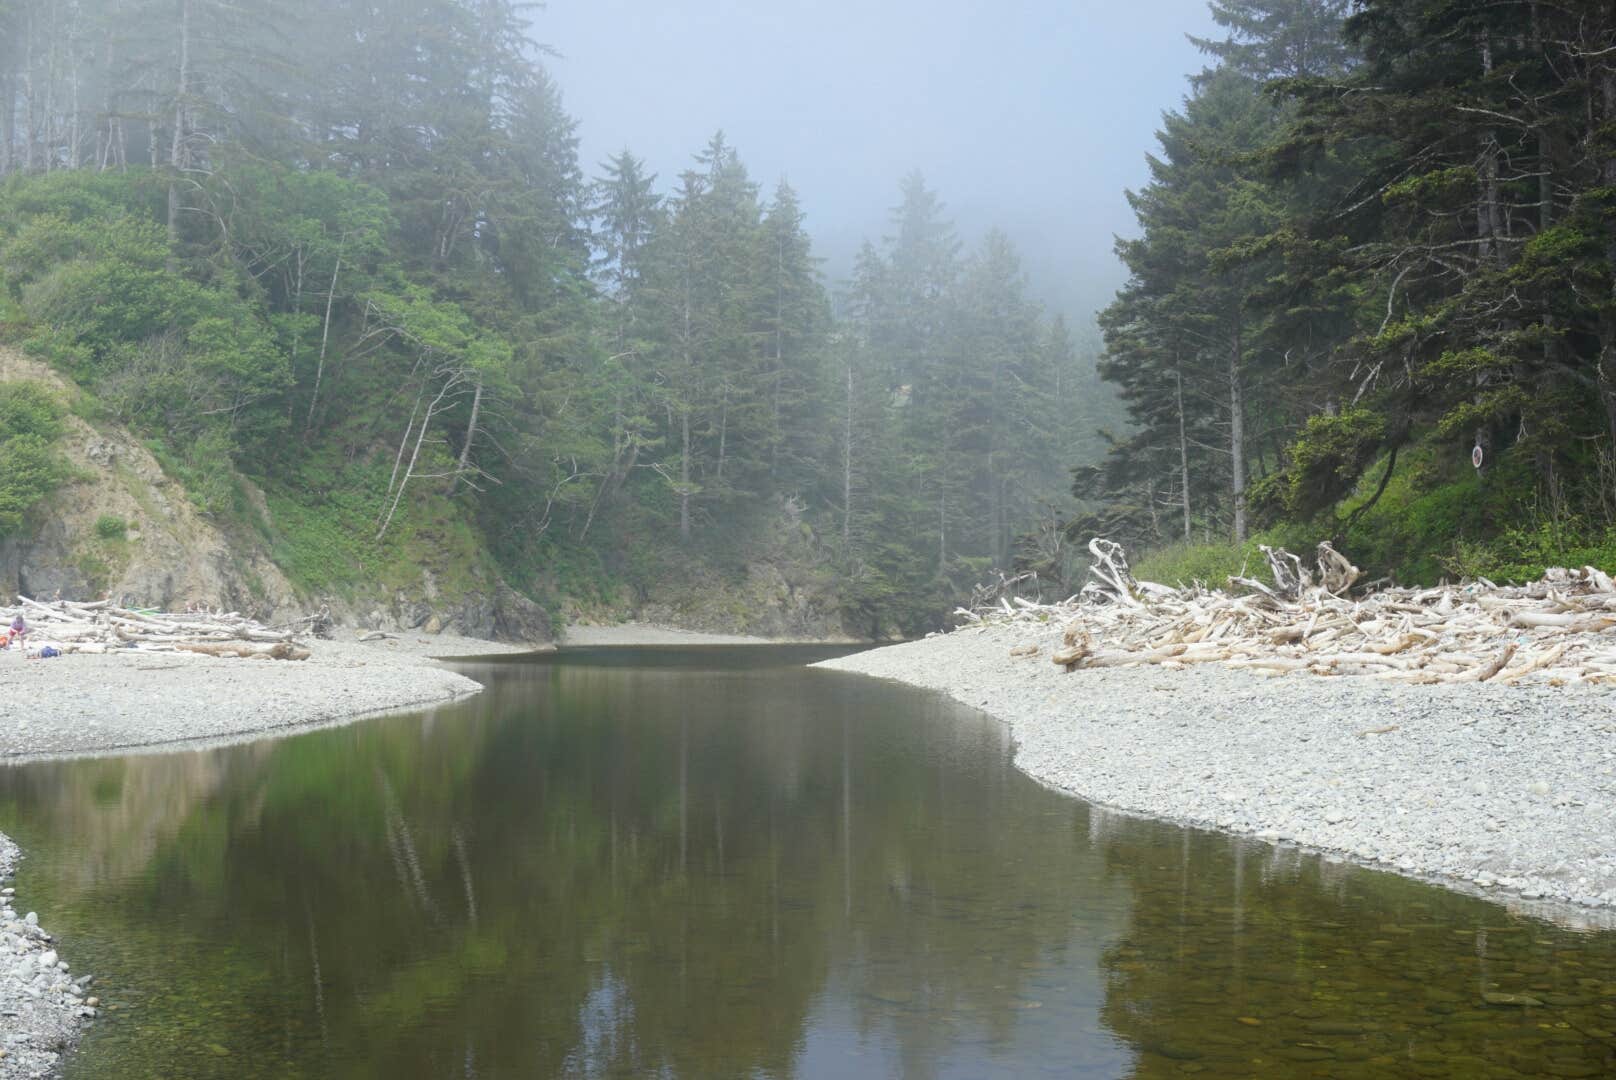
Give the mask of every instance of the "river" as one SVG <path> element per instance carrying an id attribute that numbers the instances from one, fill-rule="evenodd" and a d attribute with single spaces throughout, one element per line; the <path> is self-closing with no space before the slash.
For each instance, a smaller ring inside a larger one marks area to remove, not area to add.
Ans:
<path id="1" fill-rule="evenodd" d="M 1591 1077 L 1616 1075 L 1616 934 L 1582 933 L 1513 914 L 1490 902 L 1283 848 L 1121 816 L 1048 791 L 1014 770 L 1006 728 L 977 712 L 895 685 L 801 666 L 834 650 L 755 648 L 575 650 L 540 659 L 464 666 L 488 691 L 455 707 L 225 748 L 39 763 L 0 769 L 0 823 L 28 852 L 17 884 L 106 1006 L 67 1069 L 68 1080 L 301 1078 L 760 1077 Z"/>

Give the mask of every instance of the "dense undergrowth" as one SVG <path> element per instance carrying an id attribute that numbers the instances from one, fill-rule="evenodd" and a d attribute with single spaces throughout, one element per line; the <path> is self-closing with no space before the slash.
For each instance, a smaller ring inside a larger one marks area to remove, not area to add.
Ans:
<path id="1" fill-rule="evenodd" d="M 388 504 L 390 458 L 381 437 L 398 385 L 397 354 L 329 373 L 327 388 L 343 405 L 333 424 L 300 423 L 308 404 L 290 397 L 303 354 L 283 338 L 289 327 L 239 264 L 197 258 L 177 265 L 158 221 L 160 185 L 150 173 L 63 174 L 42 178 L 15 177 L 0 190 L 0 337 L 49 364 L 72 383 L 72 412 L 94 428 L 129 427 L 201 513 L 238 542 L 266 549 L 302 594 L 353 601 L 424 589 L 454 598 L 497 577 L 472 505 L 449 497 L 441 484 L 418 484 L 387 534 L 377 535 Z M 60 435 L 63 405 L 37 382 L 0 382 L 0 536 L 24 527 L 23 515 L 66 477 L 51 443 Z M 421 466 L 440 475 L 453 464 L 440 439 L 426 446 Z M 97 549 L 85 574 L 93 581 L 106 577 L 108 556 Z M 102 536 L 102 547 L 124 542 L 120 536 Z"/>
<path id="2" fill-rule="evenodd" d="M 49 390 L 35 382 L 0 383 L 0 537 L 8 536 L 22 527 L 29 512 L 63 481 L 66 474 L 55 449 L 62 432 L 63 405 Z"/>
<path id="3" fill-rule="evenodd" d="M 1349 497 L 1312 519 L 1282 522 L 1256 532 L 1246 543 L 1179 543 L 1146 550 L 1137 561 L 1136 571 L 1142 578 L 1170 583 L 1200 581 L 1217 587 L 1234 573 L 1268 579 L 1262 545 L 1308 553 L 1321 540 L 1330 540 L 1366 572 L 1366 578 L 1416 586 L 1479 578 L 1521 583 L 1539 579 L 1547 567 L 1591 565 L 1616 568 L 1616 525 L 1587 510 L 1599 502 L 1589 491 L 1569 492 L 1565 488 L 1597 486 L 1604 475 L 1597 460 L 1588 460 L 1574 486 L 1534 475 L 1533 463 L 1507 452 L 1494 468 L 1480 474 L 1465 461 L 1455 461 L 1452 446 L 1427 445 L 1403 453 L 1378 499 L 1373 499 L 1387 461 L 1376 461 Z"/>

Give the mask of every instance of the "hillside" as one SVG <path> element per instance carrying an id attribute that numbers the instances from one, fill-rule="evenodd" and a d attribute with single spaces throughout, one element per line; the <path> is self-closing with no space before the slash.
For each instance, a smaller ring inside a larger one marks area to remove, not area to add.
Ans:
<path id="1" fill-rule="evenodd" d="M 64 431 L 55 445 L 65 475 L 60 486 L 32 508 L 26 529 L 0 542 L 0 589 L 36 596 L 94 597 L 106 592 L 142 605 L 172 609 L 199 602 L 269 615 L 296 608 L 295 590 L 262 549 L 232 544 L 194 507 L 181 486 L 168 477 L 151 452 L 126 430 L 114 425 L 95 426 L 69 411 L 63 418 Z M 64 403 L 72 401 L 75 389 L 43 364 L 0 345 L 0 383 L 31 382 L 47 388 Z"/>
<path id="2" fill-rule="evenodd" d="M 59 484 L 29 507 L 22 527 L 0 540 L 0 592 L 38 597 L 118 597 L 131 604 L 177 611 L 194 604 L 243 611 L 267 621 L 287 621 L 327 605 L 338 622 L 364 628 L 449 633 L 488 639 L 548 642 L 557 630 L 548 611 L 504 582 L 481 535 L 432 500 L 399 531 L 405 542 L 390 552 L 351 545 L 348 556 L 321 544 L 322 508 L 282 491 L 271 498 L 252 480 L 232 470 L 229 481 L 241 504 L 229 513 L 205 512 L 196 496 L 125 426 L 94 414 L 83 392 L 44 363 L 0 344 L 0 387 L 35 385 L 61 404 L 61 430 L 51 448 L 60 466 Z M 793 507 L 783 507 L 749 562 L 728 574 L 693 564 L 635 599 L 620 592 L 560 602 L 564 617 L 607 622 L 632 617 L 698 630 L 787 638 L 832 638 L 844 635 L 833 577 L 814 557 L 812 540 Z"/>
<path id="3" fill-rule="evenodd" d="M 516 594 L 490 571 L 450 575 L 429 559 L 422 562 L 414 581 L 396 581 L 390 587 L 324 593 L 293 582 L 276 560 L 294 544 L 278 527 L 263 492 L 244 476 L 232 476 L 247 503 L 252 529 L 201 511 L 192 495 L 126 427 L 103 419 L 93 423 L 70 409 L 81 398 L 77 389 L 44 364 L 0 345 L 0 384 L 31 383 L 45 388 L 69 408 L 62 417 L 62 432 L 53 448 L 62 466 L 62 483 L 30 508 L 24 528 L 0 541 L 0 591 L 42 597 L 120 597 L 132 604 L 175 610 L 194 604 L 244 611 L 266 620 L 288 620 L 329 603 L 339 621 L 366 627 L 444 630 L 476 637 L 547 641 L 552 631 L 544 610 Z M 437 585 L 446 576 L 457 582 L 452 592 Z"/>
<path id="4" fill-rule="evenodd" d="M 88 395 L 42 362 L 0 344 L 0 387 L 38 386 L 60 405 L 60 433 L 50 448 L 61 469 L 57 485 L 28 508 L 22 527 L 0 539 L 0 594 L 76 598 L 113 596 L 135 605 L 176 611 L 194 604 L 243 611 L 265 621 L 287 621 L 327 605 L 338 623 L 373 629 L 445 632 L 476 638 L 539 642 L 551 640 L 558 630 L 549 611 L 505 582 L 481 534 L 431 495 L 399 529 L 400 543 L 390 548 L 344 543 L 323 507 L 282 490 L 271 496 L 251 479 L 232 469 L 228 479 L 237 503 L 228 512 L 204 511 L 200 498 L 125 426 L 95 413 Z M 709 632 L 784 638 L 835 638 L 845 635 L 835 581 L 794 507 L 783 506 L 770 521 L 769 534 L 754 541 L 751 560 L 726 572 L 692 562 L 636 597 L 624 590 L 554 601 L 561 617 L 601 623 L 633 618 Z"/>

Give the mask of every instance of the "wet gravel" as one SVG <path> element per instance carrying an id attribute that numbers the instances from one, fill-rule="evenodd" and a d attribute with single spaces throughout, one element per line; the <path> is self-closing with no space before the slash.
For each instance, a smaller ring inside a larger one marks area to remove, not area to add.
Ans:
<path id="1" fill-rule="evenodd" d="M 1042 782 L 1089 800 L 1125 810 L 1342 854 L 1357 861 L 1491 893 L 1606 908 L 1616 906 L 1616 694 L 1608 690 L 1547 684 L 1410 686 L 1361 677 L 1265 676 L 1207 665 L 1180 670 L 1141 668 L 1062 672 L 1049 662 L 1058 628 L 1016 626 L 964 631 L 824 662 L 821 667 L 880 676 L 939 691 L 1007 722 L 1014 732 L 1017 766 Z M 1010 656 L 1012 648 L 1038 644 L 1036 656 Z"/>
<path id="2" fill-rule="evenodd" d="M 53 1075 L 62 1056 L 77 1043 L 83 1027 L 93 1020 L 99 1003 L 91 977 L 71 970 L 68 960 L 59 955 L 51 936 L 40 925 L 37 913 L 21 910 L 11 881 L 19 855 L 16 845 L 0 834 L 0 954 L 0 1080 L 32 1080 Z"/>

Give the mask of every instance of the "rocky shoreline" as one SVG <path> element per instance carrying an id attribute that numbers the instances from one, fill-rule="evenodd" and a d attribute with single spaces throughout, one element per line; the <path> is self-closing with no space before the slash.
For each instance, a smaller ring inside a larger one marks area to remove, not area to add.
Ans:
<path id="1" fill-rule="evenodd" d="M 1609 690 L 1581 686 L 1462 684 L 1439 686 L 1397 685 L 1367 677 L 1266 676 L 1208 665 L 1186 669 L 1108 668 L 1064 673 L 1049 661 L 1061 629 L 1032 623 L 971 629 L 824 662 L 822 667 L 883 677 L 943 693 L 1008 723 L 1016 742 L 1016 765 L 1037 780 L 1079 797 L 1125 811 L 1292 844 L 1471 891 L 1561 907 L 1578 904 L 1593 924 L 1616 917 L 1616 703 Z"/>
<path id="2" fill-rule="evenodd" d="M 96 1017 L 99 1001 L 92 991 L 93 976 L 71 972 L 69 963 L 58 955 L 50 935 L 40 926 L 36 912 L 18 913 L 12 880 L 19 853 L 14 842 L 0 833 L 0 973 L 0 1080 L 33 1080 L 53 1074 L 63 1055 L 75 1046 L 85 1025 Z"/>

